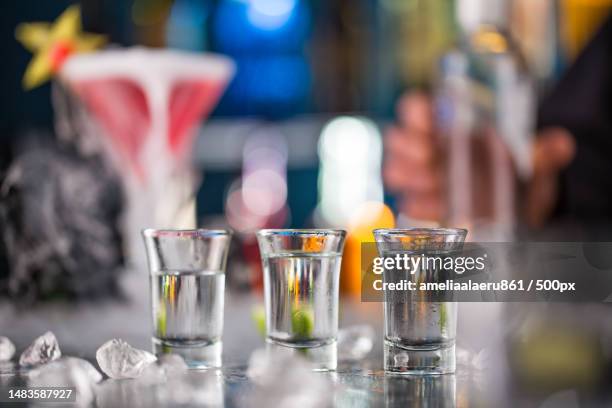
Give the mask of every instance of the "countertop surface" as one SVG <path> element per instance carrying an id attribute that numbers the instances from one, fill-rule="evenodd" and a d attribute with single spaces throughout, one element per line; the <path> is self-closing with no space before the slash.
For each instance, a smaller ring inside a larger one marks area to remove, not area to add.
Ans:
<path id="1" fill-rule="evenodd" d="M 457 370 L 454 375 L 432 376 L 387 376 L 382 369 L 383 312 L 381 303 L 362 303 L 358 300 L 342 299 L 340 311 L 340 328 L 361 324 L 372 325 L 376 334 L 372 351 L 361 361 L 341 361 L 336 372 L 311 374 L 292 380 L 290 374 L 300 367 L 286 366 L 266 386 L 253 381 L 247 374 L 250 354 L 266 346 L 252 319 L 252 309 L 263 301 L 259 295 L 229 293 L 226 299 L 223 344 L 223 369 L 215 371 L 189 372 L 193 382 L 201 384 L 206 393 L 196 406 L 315 406 L 326 405 L 342 407 L 396 406 L 455 407 L 502 406 L 556 407 L 612 406 L 611 386 L 612 360 L 612 314 L 608 305 L 488 303 L 459 303 L 457 342 Z M 121 338 L 135 347 L 150 350 L 150 312 L 147 277 L 133 272 L 125 280 L 127 299 L 123 301 L 81 305 L 61 304 L 40 305 L 24 309 L 7 302 L 0 302 L 0 335 L 9 337 L 17 346 L 17 355 L 36 337 L 50 329 L 57 336 L 63 355 L 85 358 L 95 364 L 95 350 L 110 338 Z M 138 381 L 107 379 L 98 386 L 96 406 L 160 406 L 175 405 L 157 399 L 158 391 L 144 391 Z M 23 383 L 19 376 L 0 374 L 0 384 L 7 386 Z"/>

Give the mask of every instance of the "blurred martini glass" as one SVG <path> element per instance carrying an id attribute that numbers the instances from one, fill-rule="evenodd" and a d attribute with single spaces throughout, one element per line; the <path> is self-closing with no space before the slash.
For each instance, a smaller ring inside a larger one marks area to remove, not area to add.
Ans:
<path id="1" fill-rule="evenodd" d="M 101 129 L 105 146 L 125 183 L 128 199 L 127 229 L 129 250 L 142 252 L 139 233 L 141 228 L 194 228 L 195 224 L 194 192 L 196 185 L 192 168 L 191 153 L 198 126 L 212 110 L 223 92 L 234 71 L 234 64 L 226 57 L 205 53 L 198 54 L 167 50 L 153 50 L 141 48 L 128 48 L 71 56 L 61 68 L 60 77 L 81 99 L 95 124 Z"/>

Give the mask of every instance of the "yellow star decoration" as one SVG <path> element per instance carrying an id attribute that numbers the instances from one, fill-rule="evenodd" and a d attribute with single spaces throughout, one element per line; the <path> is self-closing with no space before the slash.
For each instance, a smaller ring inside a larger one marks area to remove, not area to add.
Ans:
<path id="1" fill-rule="evenodd" d="M 104 44 L 106 40 L 105 36 L 82 32 L 80 6 L 72 5 L 61 14 L 54 23 L 35 22 L 18 24 L 15 34 L 18 41 L 27 49 L 33 53 L 33 57 L 27 67 L 23 77 L 23 87 L 28 90 L 36 87 L 50 79 L 52 75 L 58 72 L 66 58 L 75 53 L 87 52 L 95 50 Z"/>

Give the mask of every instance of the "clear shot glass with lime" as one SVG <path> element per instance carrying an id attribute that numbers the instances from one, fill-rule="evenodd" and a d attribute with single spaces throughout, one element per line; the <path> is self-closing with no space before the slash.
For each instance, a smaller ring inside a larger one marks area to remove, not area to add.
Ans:
<path id="1" fill-rule="evenodd" d="M 385 326 L 384 349 L 384 367 L 386 372 L 390 373 L 414 375 L 431 374 L 449 374 L 455 372 L 455 344 L 457 321 L 457 303 L 441 301 L 430 292 L 395 291 L 387 290 L 384 294 L 384 318 Z M 410 228 L 406 229 L 379 229 L 374 231 L 377 246 L 380 256 L 394 258 L 397 254 L 412 257 L 419 257 L 423 256 L 444 258 L 458 254 L 462 248 L 467 232 L 463 229 L 441 228 Z M 440 282 L 444 282 L 447 276 L 447 272 L 436 267 L 428 268 L 422 262 L 416 270 L 396 269 L 386 269 L 383 273 L 383 281 L 390 283 L 409 281 L 415 284 Z"/>
<path id="2" fill-rule="evenodd" d="M 265 315 L 266 341 L 269 348 L 301 354 L 311 361 L 315 370 L 335 370 L 337 365 L 337 348 L 339 281 L 341 258 L 346 232 L 342 230 L 315 229 L 313 230 L 260 230 L 257 235 L 264 270 Z"/>
<path id="3" fill-rule="evenodd" d="M 200 369 L 221 367 L 225 275 L 226 263 L 231 236 L 231 232 L 226 230 L 162 230 L 148 229 L 143 231 L 143 235 L 149 264 L 153 326 L 153 349 L 158 356 L 165 354 L 179 354 L 190 368 Z"/>

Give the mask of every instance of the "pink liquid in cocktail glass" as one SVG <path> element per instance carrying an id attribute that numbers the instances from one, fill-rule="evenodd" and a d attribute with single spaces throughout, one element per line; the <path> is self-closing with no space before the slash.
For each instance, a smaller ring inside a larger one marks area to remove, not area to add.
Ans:
<path id="1" fill-rule="evenodd" d="M 78 55 L 69 59 L 62 69 L 61 76 L 81 98 L 110 141 L 110 146 L 120 159 L 126 161 L 122 167 L 130 167 L 143 180 L 150 176 L 145 162 L 148 148 L 155 145 L 159 153 L 178 165 L 190 149 L 194 136 L 194 127 L 209 114 L 220 97 L 233 71 L 233 64 L 225 57 L 208 54 L 196 54 L 165 50 L 150 50 L 137 48 L 131 49 L 104 51 L 92 54 Z"/>
<path id="2" fill-rule="evenodd" d="M 194 213 L 185 218 L 182 214 L 188 200 L 193 198 L 195 186 L 190 156 L 197 128 L 217 103 L 234 71 L 233 62 L 225 57 L 206 53 L 198 54 L 167 50 L 153 50 L 141 48 L 130 48 L 104 51 L 73 56 L 62 67 L 60 77 L 81 99 L 104 138 L 106 147 L 125 183 L 131 208 L 128 214 L 134 239 L 140 240 L 137 231 L 142 228 L 185 228 L 195 226 Z"/>
<path id="3" fill-rule="evenodd" d="M 147 177 L 146 168 L 141 161 L 141 154 L 147 142 L 152 124 L 151 115 L 146 95 L 138 83 L 122 78 L 108 78 L 78 81 L 73 86 L 104 129 L 104 133 L 110 140 L 112 147 L 135 173 L 143 183 Z M 225 83 L 218 80 L 184 80 L 173 83 L 170 91 L 167 112 L 169 121 L 165 141 L 168 155 L 174 160 L 181 159 L 192 144 L 195 135 L 194 126 L 210 113 L 225 87 Z"/>

